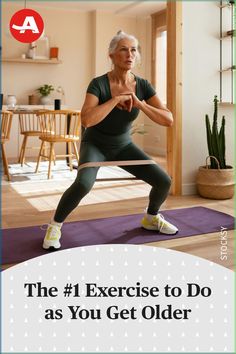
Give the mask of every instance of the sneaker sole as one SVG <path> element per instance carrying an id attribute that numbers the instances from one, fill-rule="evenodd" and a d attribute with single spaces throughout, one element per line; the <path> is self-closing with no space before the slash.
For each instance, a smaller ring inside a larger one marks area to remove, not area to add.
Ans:
<path id="1" fill-rule="evenodd" d="M 53 248 L 58 249 L 62 246 L 60 245 L 62 244 L 58 243 L 54 245 L 50 245 L 43 243 L 43 246 L 41 246 L 45 249 Z"/>
<path id="2" fill-rule="evenodd" d="M 167 235 L 175 235 L 178 231 L 178 230 L 172 233 L 168 233 L 159 231 L 155 226 L 145 226 L 141 225 L 142 227 L 143 228 L 147 230 L 153 231 L 157 231 L 162 234 Z"/>

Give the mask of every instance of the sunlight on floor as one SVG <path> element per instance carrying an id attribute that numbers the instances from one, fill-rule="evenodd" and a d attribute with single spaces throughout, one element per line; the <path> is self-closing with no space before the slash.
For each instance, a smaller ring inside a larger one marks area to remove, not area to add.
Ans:
<path id="1" fill-rule="evenodd" d="M 132 199 L 136 198 L 145 197 L 150 193 L 150 186 L 141 181 L 138 180 L 124 181 L 118 181 L 96 182 L 94 187 L 88 195 L 81 201 L 80 205 L 87 205 L 112 202 L 115 201 Z M 33 183 L 13 185 L 10 187 L 23 197 L 35 208 L 39 211 L 46 211 L 55 210 L 56 207 L 63 193 L 70 185 L 72 181 L 63 181 L 63 183 L 58 181 L 49 181 L 46 183 L 37 184 Z"/>
<path id="2" fill-rule="evenodd" d="M 33 207 L 40 212 L 55 210 L 60 199 L 65 190 L 72 184 L 76 176 L 76 172 L 74 169 L 71 173 L 63 160 L 58 162 L 54 169 L 53 174 L 53 178 L 49 180 L 47 178 L 47 164 L 42 163 L 43 172 L 39 174 L 35 174 L 35 163 L 31 162 L 21 167 L 19 164 L 11 165 L 12 177 L 12 182 L 6 182 L 10 187 L 13 190 L 23 198 Z M 112 180 L 102 181 L 97 181 L 94 186 L 91 192 L 81 201 L 80 205 L 94 205 L 102 203 L 116 202 L 122 200 L 128 200 L 148 196 L 151 188 L 149 185 L 139 180 L 121 180 L 116 181 Z M 114 178 L 128 177 L 132 176 L 125 171 L 117 167 L 108 167 L 99 169 L 98 178 Z"/>

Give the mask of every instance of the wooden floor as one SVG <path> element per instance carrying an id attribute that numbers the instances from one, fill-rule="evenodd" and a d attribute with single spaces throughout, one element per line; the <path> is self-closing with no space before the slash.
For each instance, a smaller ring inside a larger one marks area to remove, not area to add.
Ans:
<path id="1" fill-rule="evenodd" d="M 68 182 L 48 181 L 50 182 L 25 184 L 15 183 L 2 186 L 2 228 L 8 228 L 40 225 L 48 223 L 53 214 L 57 204 L 63 192 L 68 186 Z M 90 194 L 76 210 L 68 217 L 67 221 L 86 220 L 90 219 L 131 214 L 142 213 L 144 209 L 147 205 L 148 199 L 149 186 L 140 181 L 122 181 L 120 182 L 99 182 L 95 184 L 94 188 Z M 168 248 L 198 256 L 212 261 L 230 269 L 234 270 L 234 258 L 233 254 L 234 240 L 234 231 L 227 231 L 227 260 L 221 260 L 221 245 L 220 231 L 215 233 L 151 243 L 147 245 Z M 169 196 L 163 205 L 161 209 L 169 209 L 182 208 L 192 206 L 204 206 L 233 215 L 234 215 L 234 205 L 233 200 L 216 201 L 200 198 L 198 195 L 177 197 Z M 3 267 L 4 269 L 12 265 L 8 265 Z"/>

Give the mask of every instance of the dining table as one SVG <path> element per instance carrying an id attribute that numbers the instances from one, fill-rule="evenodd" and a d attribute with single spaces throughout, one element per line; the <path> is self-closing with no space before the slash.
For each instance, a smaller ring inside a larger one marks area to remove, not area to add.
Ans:
<path id="1" fill-rule="evenodd" d="M 27 113 L 32 114 L 42 111 L 48 110 L 54 111 L 54 106 L 48 107 L 49 106 L 42 108 L 31 107 L 33 108 L 26 107 L 28 108 L 22 107 L 17 107 L 17 108 L 13 110 L 11 108 L 10 112 L 11 111 L 15 114 Z M 131 180 L 137 180 L 137 178 L 133 176 L 128 176 L 130 177 L 117 177 L 101 178 L 97 178 L 96 181 L 110 181 Z M 100 167 L 105 166 L 116 166 L 117 168 L 119 162 L 113 161 L 110 161 L 106 162 L 101 162 Z M 81 141 L 82 139 L 83 133 L 85 132 L 86 128 L 81 125 Z M 68 118 L 67 123 L 68 131 L 69 133 L 70 120 L 70 116 L 68 113 Z M 120 165 L 127 165 L 127 161 L 124 162 L 120 161 Z M 73 165 L 73 169 L 78 169 L 78 165 L 74 164 Z M 66 157 L 67 164 L 69 167 L 69 159 L 70 158 Z M 66 153 L 68 153 L 68 144 L 66 144 Z M 131 164 L 134 164 L 134 161 L 130 161 Z M 63 106 L 62 109 L 68 109 L 68 107 L 64 108 Z M 79 112 L 81 111 L 77 109 L 75 111 Z M 136 164 L 139 164 L 138 160 L 137 162 L 136 160 Z M 146 165 L 146 160 L 145 163 Z"/>

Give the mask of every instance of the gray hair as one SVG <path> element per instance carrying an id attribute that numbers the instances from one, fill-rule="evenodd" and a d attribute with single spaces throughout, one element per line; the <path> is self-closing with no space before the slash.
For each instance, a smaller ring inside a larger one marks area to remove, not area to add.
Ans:
<path id="1" fill-rule="evenodd" d="M 137 48 L 137 60 L 140 61 L 140 47 L 138 39 L 134 36 L 126 33 L 121 30 L 117 32 L 117 33 L 112 39 L 109 46 L 108 50 L 108 54 L 113 54 L 115 51 L 117 47 L 120 40 L 125 39 L 131 40 L 135 41 Z"/>

